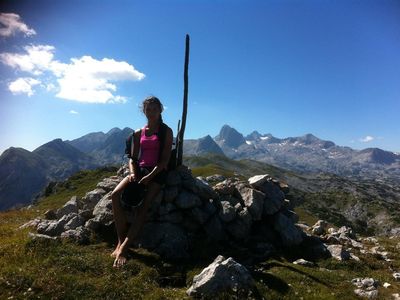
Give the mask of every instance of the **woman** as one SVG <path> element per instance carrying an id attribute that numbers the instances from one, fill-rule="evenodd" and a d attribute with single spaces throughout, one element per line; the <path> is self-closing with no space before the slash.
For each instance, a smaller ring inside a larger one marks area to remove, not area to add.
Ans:
<path id="1" fill-rule="evenodd" d="M 130 172 L 117 186 L 112 193 L 112 201 L 114 218 L 118 237 L 118 243 L 115 250 L 111 255 L 115 257 L 113 267 L 119 267 L 125 264 L 127 259 L 127 251 L 129 247 L 138 235 L 144 224 L 148 208 L 152 200 L 156 197 L 165 181 L 166 177 L 166 171 L 171 151 L 173 136 L 172 130 L 163 123 L 162 116 L 163 106 L 157 97 L 151 96 L 142 101 L 142 110 L 147 119 L 147 126 L 134 132 L 134 149 L 129 161 L 129 168 Z M 132 181 L 138 181 L 146 186 L 147 191 L 143 203 L 136 210 L 136 216 L 130 227 L 125 212 L 120 205 L 120 199 L 123 189 Z M 162 126 L 166 127 L 165 138 L 164 145 L 160 145 L 159 133 Z"/>

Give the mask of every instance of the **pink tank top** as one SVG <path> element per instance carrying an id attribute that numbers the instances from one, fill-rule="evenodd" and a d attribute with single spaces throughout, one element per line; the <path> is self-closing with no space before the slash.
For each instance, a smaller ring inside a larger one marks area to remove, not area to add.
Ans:
<path id="1" fill-rule="evenodd" d="M 141 130 L 140 147 L 140 151 L 139 166 L 142 167 L 153 167 L 157 165 L 159 156 L 160 141 L 158 136 L 155 132 L 154 134 L 150 136 L 146 136 L 145 131 L 146 133 L 146 127 L 145 127 Z"/>

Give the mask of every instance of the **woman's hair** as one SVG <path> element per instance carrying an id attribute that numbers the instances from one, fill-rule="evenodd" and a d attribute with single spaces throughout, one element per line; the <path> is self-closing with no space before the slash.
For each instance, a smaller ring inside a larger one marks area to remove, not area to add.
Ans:
<path id="1" fill-rule="evenodd" d="M 151 104 L 155 104 L 158 105 L 159 108 L 161 113 L 163 112 L 164 108 L 163 109 L 163 105 L 161 102 L 157 97 L 153 96 L 148 96 L 150 97 L 146 97 L 143 101 L 141 107 L 142 112 L 145 113 L 145 112 L 147 105 Z M 160 113 L 160 120 L 161 124 L 163 121 L 162 116 Z"/>

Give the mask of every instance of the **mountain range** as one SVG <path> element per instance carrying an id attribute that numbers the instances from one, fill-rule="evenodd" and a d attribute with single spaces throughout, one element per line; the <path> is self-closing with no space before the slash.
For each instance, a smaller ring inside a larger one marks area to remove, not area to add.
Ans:
<path id="1" fill-rule="evenodd" d="M 184 141 L 184 156 L 200 156 L 209 153 L 223 155 L 233 159 L 251 159 L 277 166 L 289 170 L 302 173 L 328 173 L 355 178 L 377 180 L 395 183 L 400 183 L 400 155 L 376 148 L 357 150 L 336 145 L 330 141 L 324 141 L 310 134 L 299 137 L 292 137 L 281 139 L 275 137 L 271 134 L 261 134 L 255 130 L 250 135 L 244 136 L 236 130 L 228 125 L 224 125 L 217 136 L 213 138 L 209 135 L 198 139 L 189 139 Z M 43 189 L 51 181 L 63 180 L 80 169 L 91 169 L 106 165 L 116 165 L 124 163 L 125 140 L 133 130 L 129 128 L 113 128 L 108 133 L 98 132 L 90 133 L 71 141 L 67 140 L 56 139 L 41 146 L 31 152 L 24 149 L 11 147 L 0 156 L 0 210 L 30 203 Z"/>

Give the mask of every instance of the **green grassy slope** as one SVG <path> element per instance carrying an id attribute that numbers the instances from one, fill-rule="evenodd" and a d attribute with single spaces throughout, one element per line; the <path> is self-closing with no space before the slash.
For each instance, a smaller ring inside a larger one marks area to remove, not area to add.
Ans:
<path id="1" fill-rule="evenodd" d="M 207 257 L 197 260 L 175 264 L 164 261 L 158 256 L 143 249 L 132 249 L 131 258 L 126 266 L 120 270 L 112 268 L 113 259 L 109 256 L 113 248 L 96 237 L 92 237 L 92 244 L 84 246 L 64 241 L 39 241 L 28 238 L 29 229 L 19 230 L 19 226 L 27 221 L 43 214 L 47 209 L 58 208 L 73 195 L 83 196 L 86 192 L 92 190 L 100 179 L 115 174 L 112 170 L 103 169 L 99 170 L 80 172 L 58 186 L 54 193 L 44 198 L 29 209 L 14 210 L 0 213 L 0 299 L 128 299 L 186 299 L 185 291 L 190 286 L 193 276 L 197 274 L 213 260 L 215 256 Z M 391 299 L 391 292 L 400 291 L 400 283 L 394 283 L 388 270 L 390 264 L 396 269 L 400 269 L 400 255 L 395 248 L 400 239 L 379 238 L 380 242 L 393 255 L 391 264 L 375 257 L 360 255 L 361 262 L 338 262 L 332 259 L 317 261 L 317 267 L 312 268 L 294 265 L 289 261 L 294 258 L 293 253 L 282 253 L 272 258 L 261 261 L 249 267 L 256 282 L 257 291 L 253 294 L 254 298 L 275 299 L 349 299 L 358 299 L 353 292 L 354 288 L 350 281 L 356 277 L 366 277 L 370 276 L 383 282 L 390 282 L 394 285 L 389 289 L 379 288 L 379 299 Z M 304 210 L 299 213 L 301 221 L 311 224 L 316 218 Z M 238 262 L 245 263 L 247 253 L 234 253 L 219 253 L 233 256 Z M 213 174 L 212 168 L 206 166 L 206 171 L 197 168 L 192 169 L 195 174 L 200 170 L 205 175 Z M 230 172 L 238 172 L 225 168 L 221 169 Z M 224 299 L 232 298 L 225 294 Z"/>

